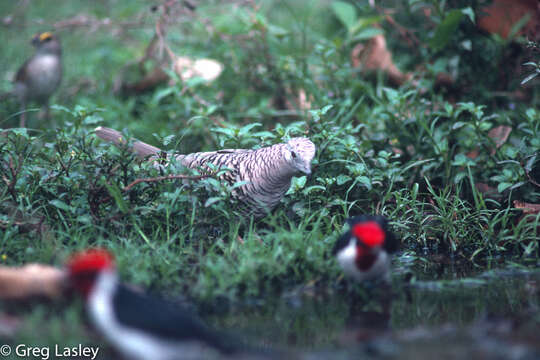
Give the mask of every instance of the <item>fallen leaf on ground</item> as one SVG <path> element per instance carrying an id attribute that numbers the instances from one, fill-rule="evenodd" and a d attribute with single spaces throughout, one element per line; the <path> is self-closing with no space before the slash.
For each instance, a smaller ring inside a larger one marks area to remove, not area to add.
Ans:
<path id="1" fill-rule="evenodd" d="M 353 49 L 351 53 L 351 60 L 353 67 L 357 68 L 360 67 L 366 70 L 373 71 L 380 70 L 386 72 L 391 82 L 395 85 L 399 86 L 412 78 L 412 75 L 408 73 L 406 74 L 402 73 L 394 64 L 392 60 L 392 55 L 386 45 L 386 41 L 384 36 L 381 34 L 375 36 L 366 43 L 358 43 Z"/>
<path id="2" fill-rule="evenodd" d="M 492 139 L 493 139 L 496 145 L 496 148 L 492 149 L 491 150 L 491 155 L 495 155 L 496 149 L 500 148 L 507 140 L 512 130 L 513 129 L 509 126 L 501 125 L 491 129 L 488 133 L 488 136 Z"/>
<path id="3" fill-rule="evenodd" d="M 514 207 L 522 210 L 524 214 L 535 214 L 540 213 L 540 204 L 535 204 L 523 202 L 518 200 L 514 200 L 513 203 Z"/>
<path id="4" fill-rule="evenodd" d="M 501 147 L 507 140 L 513 128 L 503 125 L 501 125 L 491 129 L 488 133 L 488 135 L 495 143 L 495 148 L 490 148 L 490 155 L 494 155 L 497 149 Z M 479 150 L 476 149 L 471 151 L 466 154 L 467 158 L 476 159 L 480 154 Z"/>
<path id="5" fill-rule="evenodd" d="M 540 31 L 538 31 L 540 26 L 540 9 L 538 0 L 494 0 L 491 5 L 481 8 L 478 14 L 478 27 L 490 33 L 495 33 L 506 39 L 511 35 L 512 30 L 517 23 L 526 16 L 530 17 L 526 24 L 519 30 L 518 34 L 527 36 L 532 40 L 536 40 L 540 39 Z"/>
<path id="6" fill-rule="evenodd" d="M 471 151 L 467 153 L 466 152 L 466 156 L 470 158 L 471 159 L 476 159 L 479 155 L 479 151 L 477 150 L 473 150 Z"/>

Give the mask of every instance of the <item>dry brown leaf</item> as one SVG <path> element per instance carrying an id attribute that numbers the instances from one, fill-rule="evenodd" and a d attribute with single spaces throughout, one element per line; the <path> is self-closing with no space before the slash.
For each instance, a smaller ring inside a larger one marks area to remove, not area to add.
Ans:
<path id="1" fill-rule="evenodd" d="M 488 133 L 488 136 L 495 141 L 496 147 L 496 148 L 491 150 L 491 155 L 495 154 L 496 149 L 500 148 L 507 140 L 512 130 L 513 129 L 509 126 L 501 125 L 491 129 Z"/>
<path id="2" fill-rule="evenodd" d="M 471 159 L 476 159 L 478 157 L 479 153 L 479 151 L 477 150 L 473 150 L 467 153 L 466 154 L 467 157 Z"/>
<path id="3" fill-rule="evenodd" d="M 50 266 L 39 264 L 30 264 L 20 267 L 16 267 L 0 266 L 0 299 L 20 299 L 39 296 L 51 298 L 56 298 L 61 295 L 64 285 L 64 272 L 57 268 Z"/>
<path id="4" fill-rule="evenodd" d="M 514 200 L 513 203 L 514 207 L 522 210 L 524 214 L 535 214 L 540 213 L 540 204 L 536 204 L 528 203 L 516 200 Z"/>
<path id="5" fill-rule="evenodd" d="M 501 147 L 507 140 L 513 128 L 503 125 L 501 125 L 491 129 L 488 133 L 488 136 L 495 141 L 495 148 L 490 149 L 490 155 L 494 155 L 497 149 Z M 467 153 L 466 156 L 472 159 L 476 159 L 479 155 L 479 151 L 475 149 Z"/>
<path id="6" fill-rule="evenodd" d="M 481 9 L 478 15 L 478 25 L 481 29 L 490 33 L 495 33 L 506 39 L 509 36 L 513 26 L 525 16 L 529 14 L 530 18 L 526 25 L 520 29 L 519 34 L 527 36 L 531 39 L 540 39 L 540 8 L 538 0 L 495 0 L 490 5 Z"/>
<path id="7" fill-rule="evenodd" d="M 372 38 L 366 43 L 358 43 L 353 49 L 351 53 L 351 60 L 353 67 L 359 67 L 371 71 L 381 70 L 387 73 L 389 78 L 393 84 L 399 86 L 412 78 L 412 74 L 404 74 L 395 66 L 392 60 L 392 55 L 386 45 L 386 41 L 384 36 L 381 34 Z"/>

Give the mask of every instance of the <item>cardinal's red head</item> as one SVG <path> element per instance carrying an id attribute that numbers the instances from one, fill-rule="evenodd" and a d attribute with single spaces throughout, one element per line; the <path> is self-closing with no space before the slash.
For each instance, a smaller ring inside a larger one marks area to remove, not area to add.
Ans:
<path id="1" fill-rule="evenodd" d="M 364 222 L 355 224 L 352 228 L 352 233 L 356 238 L 359 246 L 370 249 L 378 246 L 382 246 L 385 240 L 385 233 L 379 224 L 375 221 L 368 221 Z"/>
<path id="2" fill-rule="evenodd" d="M 353 225 L 352 229 L 352 233 L 356 240 L 357 245 L 356 248 L 356 257 L 355 261 L 358 268 L 364 271 L 368 270 L 372 266 L 376 259 L 376 255 L 373 251 L 374 248 L 382 247 L 385 240 L 385 233 L 377 221 L 365 221 Z"/>
<path id="3" fill-rule="evenodd" d="M 109 252 L 103 249 L 91 249 L 74 254 L 67 263 L 67 268 L 70 280 L 75 289 L 81 292 L 86 297 L 90 292 L 100 272 L 107 270 L 114 270 L 115 268 L 114 258 Z"/>

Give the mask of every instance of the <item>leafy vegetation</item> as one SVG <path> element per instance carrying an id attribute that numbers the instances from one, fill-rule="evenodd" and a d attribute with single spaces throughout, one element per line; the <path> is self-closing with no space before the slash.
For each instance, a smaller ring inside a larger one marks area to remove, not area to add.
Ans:
<path id="1" fill-rule="evenodd" d="M 507 39 L 479 32 L 476 27 L 477 1 L 384 2 L 393 13 L 358 2 L 263 2 L 253 5 L 207 1 L 188 15 L 179 16 L 166 34 L 166 42 L 175 54 L 216 59 L 225 65 L 223 75 L 210 85 L 196 78 L 184 81 L 167 68 L 168 74 L 177 80 L 137 96 L 113 96 L 114 80 L 126 63 L 142 55 L 153 34 L 161 10 L 151 12 L 144 2 L 60 2 L 53 12 L 47 2 L 36 1 L 20 15 L 17 3 L 1 3 L 0 10 L 15 17 L 0 30 L 8 40 L 0 45 L 6 60 L 0 64 L 1 88 L 8 91 L 10 76 L 30 51 L 24 40 L 45 26 L 27 19 L 43 19 L 46 25 L 80 14 L 96 20 L 111 19 L 92 29 L 85 23 L 68 31 L 58 27 L 64 49 L 65 75 L 52 112 L 57 127 L 38 119 L 36 108 L 30 110 L 30 129 L 16 129 L 18 105 L 9 99 L 1 109 L 0 166 L 0 252 L 9 266 L 33 261 L 61 264 L 72 251 L 92 246 L 108 247 L 116 254 L 123 277 L 135 283 L 207 301 L 253 297 L 314 281 L 322 287 L 333 287 L 341 273 L 329 253 L 348 216 L 363 213 L 378 213 L 389 217 L 408 257 L 444 254 L 480 264 L 494 257 L 539 259 L 539 213 L 523 214 L 513 202 L 540 203 L 538 176 L 540 169 L 540 113 L 537 80 L 527 75 L 526 88 L 520 87 L 523 77 L 509 65 L 517 48 L 526 48 L 518 29 Z M 127 148 L 118 148 L 98 141 L 92 132 L 98 124 L 125 130 L 126 134 L 161 147 L 183 153 L 224 148 L 256 148 L 280 142 L 294 136 L 307 136 L 318 146 L 312 177 L 297 177 L 279 208 L 261 221 L 243 220 L 229 201 L 230 188 L 211 178 L 192 181 L 143 182 L 125 190 L 136 179 L 186 172 L 173 163 L 161 171 L 135 158 Z M 370 73 L 352 65 L 351 49 L 377 36 L 384 36 L 397 67 L 411 71 L 411 80 L 397 88 L 389 86 L 383 72 Z M 437 81 L 439 74 L 448 73 L 455 80 L 446 88 Z M 428 21 L 418 21 L 425 9 L 432 11 Z M 512 97 L 515 91 L 526 91 L 526 97 Z M 121 26 L 138 20 L 133 27 Z"/>

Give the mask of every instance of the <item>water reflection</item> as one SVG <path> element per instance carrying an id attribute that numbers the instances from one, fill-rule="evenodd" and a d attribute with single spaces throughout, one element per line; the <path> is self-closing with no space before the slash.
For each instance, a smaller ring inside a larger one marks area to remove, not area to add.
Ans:
<path id="1" fill-rule="evenodd" d="M 330 292 L 298 291 L 265 300 L 254 306 L 238 305 L 224 317 L 222 313 L 209 316 L 208 321 L 221 328 L 234 329 L 235 333 L 242 334 L 244 341 L 261 347 L 285 349 L 299 353 L 301 358 L 317 359 L 330 358 L 356 359 L 361 358 L 435 359 L 439 358 L 460 359 L 469 358 L 496 359 L 540 359 L 540 316 L 538 310 L 540 303 L 540 270 L 510 267 L 505 269 L 482 272 L 469 272 L 467 277 L 446 276 L 439 280 L 428 280 L 426 274 L 415 273 L 411 282 L 404 282 L 405 276 L 400 276 L 391 287 L 377 287 L 369 289 L 348 286 L 334 289 Z"/>

